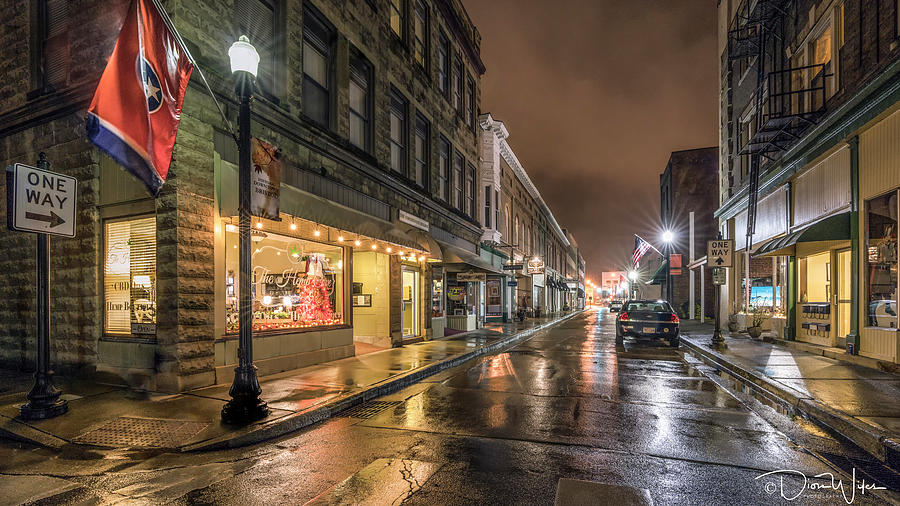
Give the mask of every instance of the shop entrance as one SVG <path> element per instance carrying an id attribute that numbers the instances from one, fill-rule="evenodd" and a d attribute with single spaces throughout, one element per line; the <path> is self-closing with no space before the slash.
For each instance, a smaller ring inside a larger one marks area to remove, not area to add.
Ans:
<path id="1" fill-rule="evenodd" d="M 837 309 L 837 327 L 838 331 L 837 338 L 843 341 L 850 332 L 850 314 L 852 301 L 851 280 L 851 249 L 837 251 L 837 285 L 836 289 Z M 846 344 L 839 341 L 838 346 L 842 347 Z"/>
<path id="2" fill-rule="evenodd" d="M 402 298 L 401 302 L 402 328 L 402 337 L 406 338 L 419 335 L 419 309 L 420 305 L 419 286 L 419 272 L 408 267 L 404 266 L 402 269 Z"/>

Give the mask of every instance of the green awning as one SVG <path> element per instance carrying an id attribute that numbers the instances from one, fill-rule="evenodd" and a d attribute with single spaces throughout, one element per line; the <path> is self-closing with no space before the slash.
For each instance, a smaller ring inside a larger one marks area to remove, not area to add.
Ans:
<path id="1" fill-rule="evenodd" d="M 666 279 L 666 272 L 667 262 L 661 262 L 658 268 L 646 283 L 648 285 L 659 285 L 664 283 Z"/>
<path id="2" fill-rule="evenodd" d="M 850 240 L 850 213 L 846 212 L 828 217 L 801 230 L 782 236 L 774 238 L 760 245 L 751 255 L 755 257 L 788 256 L 795 256 L 796 243 L 841 240 Z"/>

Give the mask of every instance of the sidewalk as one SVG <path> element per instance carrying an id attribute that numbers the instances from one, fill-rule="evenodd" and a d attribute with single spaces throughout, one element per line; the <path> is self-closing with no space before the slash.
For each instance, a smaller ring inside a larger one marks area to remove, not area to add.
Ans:
<path id="1" fill-rule="evenodd" d="M 55 448 L 76 444 L 107 447 L 139 447 L 179 449 L 183 451 L 208 450 L 246 445 L 278 437 L 320 421 L 351 407 L 406 387 L 436 373 L 519 341 L 578 313 L 556 318 L 531 318 L 522 323 L 489 324 L 483 329 L 326 363 L 261 378 L 262 397 L 268 404 L 271 413 L 267 418 L 246 426 L 227 426 L 220 421 L 220 410 L 227 400 L 230 385 L 217 385 L 178 394 L 136 392 L 123 387 L 56 378 L 55 382 L 69 402 L 69 412 L 54 419 L 24 422 L 16 418 L 31 382 L 7 376 L 0 387 L 0 436 Z"/>
<path id="2" fill-rule="evenodd" d="M 771 399 L 840 434 L 896 470 L 900 467 L 900 376 L 794 348 L 751 339 L 745 335 L 725 333 L 725 348 L 712 349 L 710 342 L 713 329 L 711 324 L 700 325 L 696 322 L 682 322 L 682 345 L 705 362 L 726 372 L 764 397 Z"/>

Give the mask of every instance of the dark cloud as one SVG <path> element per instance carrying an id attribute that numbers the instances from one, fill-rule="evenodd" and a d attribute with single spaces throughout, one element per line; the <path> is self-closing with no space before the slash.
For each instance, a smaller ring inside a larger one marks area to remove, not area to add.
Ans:
<path id="1" fill-rule="evenodd" d="M 488 69 L 482 81 L 482 110 L 505 122 L 510 132 L 509 141 L 560 223 L 571 230 L 582 247 L 590 276 L 597 280 L 600 271 L 623 267 L 630 256 L 634 232 L 655 240 L 659 221 L 659 177 L 671 151 L 717 145 L 717 95 L 716 2 L 707 0 L 464 0 L 467 9 L 482 35 L 482 56 Z"/>

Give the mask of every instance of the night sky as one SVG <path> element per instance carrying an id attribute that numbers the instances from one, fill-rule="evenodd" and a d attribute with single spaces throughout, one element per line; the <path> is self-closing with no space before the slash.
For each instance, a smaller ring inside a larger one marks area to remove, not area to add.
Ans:
<path id="1" fill-rule="evenodd" d="M 482 110 L 505 122 L 511 136 L 507 139 L 562 227 L 573 232 L 587 263 L 588 277 L 598 282 L 602 270 L 624 269 L 630 259 L 635 232 L 659 246 L 659 178 L 672 151 L 717 145 L 717 92 L 716 2 L 712 0 L 462 0 L 482 36 L 481 54 L 487 68 L 482 83 Z"/>

